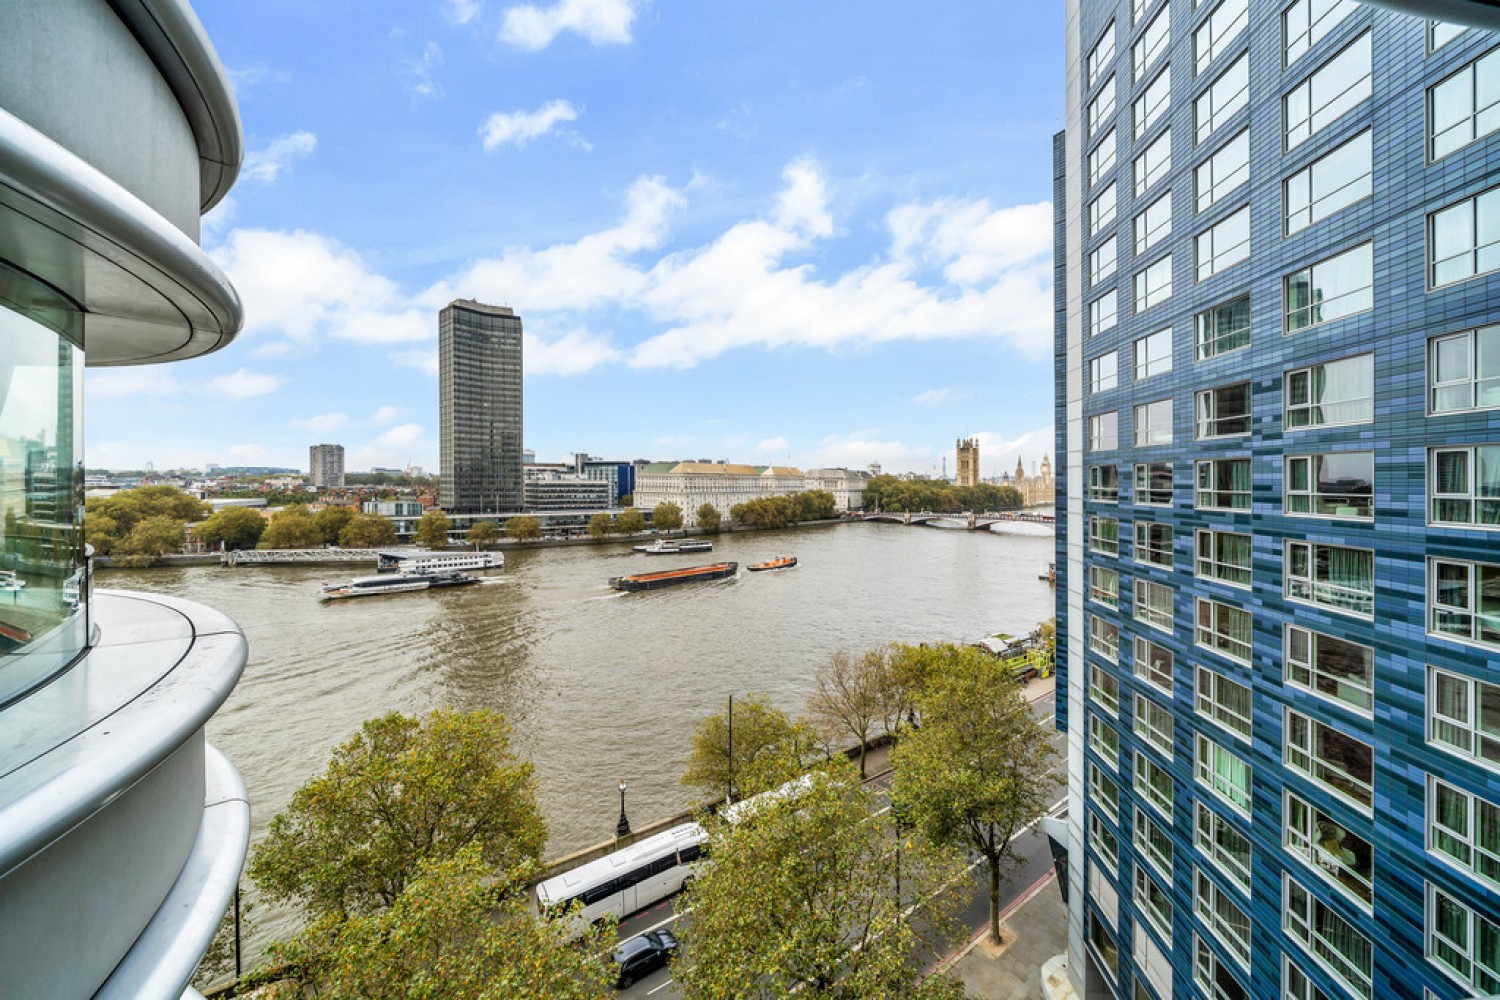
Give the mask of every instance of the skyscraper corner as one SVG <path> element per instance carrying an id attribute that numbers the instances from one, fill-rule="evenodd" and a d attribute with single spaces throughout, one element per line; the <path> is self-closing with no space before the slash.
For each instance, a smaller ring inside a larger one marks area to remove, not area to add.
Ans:
<path id="1" fill-rule="evenodd" d="M 441 310 L 439 317 L 440 463 L 440 507 L 451 513 L 514 513 L 524 508 L 523 447 L 523 337 L 521 320 L 512 309 L 459 298 Z"/>

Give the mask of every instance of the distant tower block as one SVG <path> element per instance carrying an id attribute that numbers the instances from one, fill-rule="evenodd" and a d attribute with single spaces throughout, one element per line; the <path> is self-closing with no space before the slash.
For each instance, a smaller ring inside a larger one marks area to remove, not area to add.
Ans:
<path id="1" fill-rule="evenodd" d="M 961 487 L 966 486 L 976 486 L 980 483 L 979 460 L 979 446 L 977 438 L 960 439 L 957 443 L 956 484 Z"/>

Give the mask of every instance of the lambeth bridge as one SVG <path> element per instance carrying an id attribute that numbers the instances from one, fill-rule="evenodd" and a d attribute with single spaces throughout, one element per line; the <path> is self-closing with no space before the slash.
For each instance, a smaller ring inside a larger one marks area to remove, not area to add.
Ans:
<path id="1" fill-rule="evenodd" d="M 987 529 L 993 525 L 1019 522 L 1055 525 L 1055 515 L 1021 511 L 944 513 L 923 511 L 919 512 L 877 512 L 864 515 L 864 520 L 911 525 L 931 525 L 935 522 L 963 522 L 969 530 Z"/>

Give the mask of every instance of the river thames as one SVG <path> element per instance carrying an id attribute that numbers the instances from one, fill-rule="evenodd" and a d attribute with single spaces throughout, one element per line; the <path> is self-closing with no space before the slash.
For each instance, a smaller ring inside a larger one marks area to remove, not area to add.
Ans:
<path id="1" fill-rule="evenodd" d="M 679 784 L 694 723 L 723 706 L 727 695 L 761 690 L 788 713 L 801 712 L 817 666 L 836 650 L 860 651 L 888 642 L 970 641 L 995 632 L 1024 633 L 1052 614 L 1052 590 L 1043 578 L 1054 547 L 1051 528 L 1023 523 L 988 531 L 859 523 L 717 536 L 713 554 L 657 558 L 634 553 L 627 544 L 507 551 L 507 565 L 476 587 L 325 603 L 316 599 L 320 583 L 371 571 L 349 566 L 203 567 L 100 571 L 96 586 L 162 593 L 201 602 L 234 617 L 249 639 L 249 663 L 234 693 L 209 724 L 208 736 L 240 769 L 250 793 L 253 843 L 302 782 L 325 767 L 330 753 L 368 718 L 393 710 L 421 715 L 437 707 L 498 709 L 513 723 L 513 749 L 535 763 L 540 805 L 550 827 L 549 857 L 611 837 L 619 811 L 618 781 L 628 782 L 627 811 L 637 825 L 690 806 L 693 792 Z M 608 577 L 719 560 L 739 561 L 739 578 L 632 595 L 609 590 Z M 782 553 L 797 555 L 800 566 L 788 571 L 748 574 L 743 567 Z"/>

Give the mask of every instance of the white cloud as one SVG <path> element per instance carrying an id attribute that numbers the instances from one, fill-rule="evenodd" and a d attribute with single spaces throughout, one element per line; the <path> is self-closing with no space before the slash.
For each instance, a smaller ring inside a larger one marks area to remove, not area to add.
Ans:
<path id="1" fill-rule="evenodd" d="M 857 432 L 847 435 L 831 435 L 826 437 L 814 448 L 803 452 L 796 457 L 803 468 L 843 467 L 863 470 L 873 463 L 880 463 L 884 472 L 895 473 L 907 471 L 926 472 L 938 463 L 929 447 L 912 445 L 900 441 L 882 440 L 875 432 Z"/>
<path id="2" fill-rule="evenodd" d="M 226 196 L 211 210 L 201 218 L 200 231 L 205 241 L 217 237 L 228 230 L 238 213 L 238 205 L 233 196 Z"/>
<path id="3" fill-rule="evenodd" d="M 319 415 L 290 422 L 293 427 L 306 430 L 316 434 L 325 434 L 346 426 L 349 421 L 347 414 L 340 412 Z"/>
<path id="4" fill-rule="evenodd" d="M 414 456 L 432 452 L 425 438 L 425 430 L 420 424 L 408 423 L 394 426 L 367 443 L 351 450 L 348 465 L 352 468 L 368 468 L 372 466 L 405 467 Z"/>
<path id="5" fill-rule="evenodd" d="M 444 89 L 435 76 L 435 70 L 444 64 L 445 58 L 441 47 L 435 41 L 427 41 L 424 46 L 421 55 L 406 61 L 404 69 L 408 89 L 420 98 L 439 99 L 444 96 Z"/>
<path id="6" fill-rule="evenodd" d="M 546 47 L 563 31 L 575 31 L 596 46 L 611 44 L 629 44 L 632 40 L 631 27 L 637 12 L 635 0 L 558 0 L 547 8 L 531 3 L 506 8 L 500 37 L 507 43 L 529 50 L 538 50 Z"/>
<path id="7" fill-rule="evenodd" d="M 568 100 L 559 99 L 550 101 L 534 111 L 495 112 L 480 127 L 484 150 L 488 152 L 508 144 L 523 148 L 531 141 L 544 135 L 560 123 L 575 121 L 578 117 L 578 111 Z"/>
<path id="8" fill-rule="evenodd" d="M 414 368 L 433 378 L 438 377 L 439 357 L 439 351 L 435 348 L 429 349 L 409 349 L 390 353 L 390 361 L 400 367 Z"/>
<path id="9" fill-rule="evenodd" d="M 523 361 L 525 372 L 532 374 L 574 375 L 586 372 L 600 365 L 620 360 L 623 355 L 604 338 L 581 330 L 576 330 L 544 341 L 530 331 L 523 333 Z"/>
<path id="10" fill-rule="evenodd" d="M 270 184 L 277 181 L 282 171 L 289 169 L 293 161 L 309 155 L 315 150 L 317 143 L 316 134 L 306 131 L 299 131 L 273 139 L 265 148 L 247 152 L 244 158 L 241 173 L 242 178 L 261 184 Z"/>
<path id="11" fill-rule="evenodd" d="M 1042 457 L 1052 455 L 1055 444 L 1054 428 L 1052 424 L 1016 435 L 1006 437 L 983 431 L 973 435 L 979 440 L 981 461 L 981 475 L 985 478 L 991 478 L 1003 472 L 1014 472 L 1016 458 L 1020 458 L 1028 475 L 1032 474 L 1033 463 L 1039 463 Z"/>
<path id="12" fill-rule="evenodd" d="M 477 0 L 444 0 L 443 7 L 444 16 L 453 22 L 461 25 L 470 23 L 478 15 L 480 7 Z"/>
<path id="13" fill-rule="evenodd" d="M 786 455 L 790 446 L 788 440 L 784 437 L 778 436 L 762 440 L 756 444 L 755 450 L 759 455 Z"/>
<path id="14" fill-rule="evenodd" d="M 89 396 L 95 399 L 129 397 L 152 397 L 159 398 L 177 395 L 183 391 L 183 386 L 169 372 L 158 366 L 86 369 L 86 389 Z"/>
<path id="15" fill-rule="evenodd" d="M 282 377 L 265 373 L 255 372 L 245 368 L 240 368 L 233 373 L 212 379 L 206 385 L 210 393 L 236 400 L 244 400 L 271 393 L 281 386 L 285 381 Z"/>
<path id="16" fill-rule="evenodd" d="M 237 96 L 243 98 L 248 91 L 267 81 L 278 83 L 287 83 L 291 78 L 291 74 L 285 70 L 273 69 L 263 64 L 253 64 L 248 66 L 228 69 L 226 71 Z"/>
<path id="17" fill-rule="evenodd" d="M 371 417 L 371 422 L 377 425 L 384 425 L 393 422 L 399 414 L 400 411 L 395 407 L 390 405 L 383 405 L 377 409 Z"/>
<path id="18" fill-rule="evenodd" d="M 913 397 L 913 402 L 920 405 L 932 405 L 944 402 L 952 398 L 952 391 L 946 387 L 927 390 Z"/>
<path id="19" fill-rule="evenodd" d="M 668 435 L 655 438 L 652 443 L 661 448 L 684 448 L 691 445 L 695 439 L 689 435 Z"/>
<path id="20" fill-rule="evenodd" d="M 265 465 L 270 464 L 270 451 L 262 445 L 256 444 L 235 444 L 226 449 L 231 465 Z"/>

